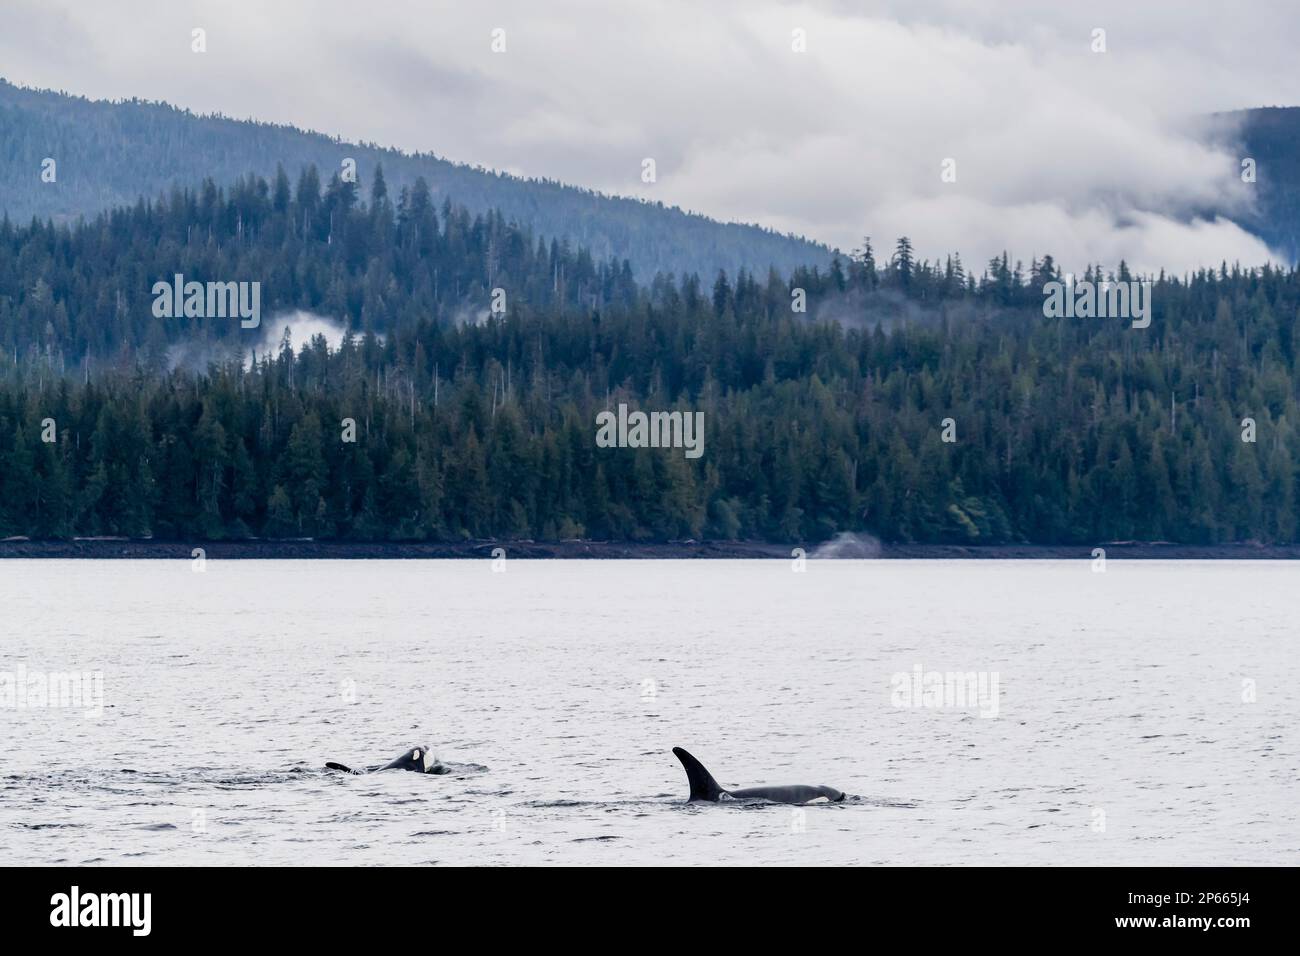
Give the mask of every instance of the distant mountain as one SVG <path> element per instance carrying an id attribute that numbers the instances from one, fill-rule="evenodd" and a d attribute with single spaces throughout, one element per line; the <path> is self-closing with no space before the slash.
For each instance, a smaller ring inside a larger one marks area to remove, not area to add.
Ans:
<path id="1" fill-rule="evenodd" d="M 1243 156 L 1255 159 L 1259 201 L 1256 215 L 1245 219 L 1237 217 L 1240 224 L 1263 239 L 1273 251 L 1293 265 L 1300 261 L 1300 107 L 1267 107 L 1218 114 L 1214 117 L 1223 135 L 1230 129 L 1239 140 Z"/>
<path id="2" fill-rule="evenodd" d="M 351 143 L 293 127 L 199 115 L 161 103 L 96 101 L 54 92 L 21 88 L 0 79 L 0 210 L 20 225 L 34 216 L 62 221 L 159 195 L 174 185 L 194 187 L 209 177 L 223 186 L 250 172 L 271 179 L 279 162 L 294 177 L 303 166 L 316 163 L 326 180 L 347 156 L 356 159 L 360 183 L 368 184 L 375 165 L 381 163 L 393 193 L 423 176 L 438 204 L 446 197 L 476 213 L 494 209 L 533 228 L 534 233 L 587 248 L 595 259 L 629 259 L 638 279 L 648 281 L 658 272 L 697 273 L 710 280 L 720 268 L 734 275 L 741 267 L 765 277 L 770 266 L 787 276 L 794 268 L 829 263 L 831 251 L 822 245 L 752 225 L 726 224 L 673 207 L 605 195 L 552 181 L 523 179 L 422 154 Z M 41 165 L 46 156 L 56 159 L 56 183 L 42 182 Z"/>

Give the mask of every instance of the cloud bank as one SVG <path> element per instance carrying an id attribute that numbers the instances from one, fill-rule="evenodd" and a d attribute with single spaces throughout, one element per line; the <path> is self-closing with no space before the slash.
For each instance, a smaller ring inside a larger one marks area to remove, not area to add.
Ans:
<path id="1" fill-rule="evenodd" d="M 869 233 L 880 248 L 906 233 L 924 258 L 956 252 L 975 270 L 1004 249 L 1020 260 L 1049 252 L 1068 268 L 1123 259 L 1138 269 L 1180 271 L 1225 260 L 1259 264 L 1270 257 L 1262 243 L 1227 218 L 1250 209 L 1254 193 L 1239 177 L 1238 150 L 1209 147 L 1201 135 L 1202 118 L 1211 111 L 1300 103 L 1300 80 L 1292 64 L 1300 23 L 1284 3 L 1220 4 L 1081 2 L 1054 5 L 1008 0 L 979 13 L 958 2 L 801 3 L 669 0 L 631 5 L 579 0 L 474 4 L 404 0 L 359 7 L 349 2 L 203 3 L 156 0 L 89 5 L 67 0 L 12 0 L 0 8 L 0 61 L 9 80 L 94 96 L 162 99 L 196 110 L 289 123 L 482 165 L 680 205 L 725 220 L 756 221 L 851 250 Z M 190 52 L 191 29 L 207 30 L 207 53 Z M 655 159 L 657 181 L 642 183 L 642 160 Z M 491 51 L 495 29 L 504 30 L 505 53 Z M 1227 217 L 1197 220 L 1195 211 L 1222 210 Z M 1094 52 L 1097 28 L 1105 31 L 1106 52 Z"/>

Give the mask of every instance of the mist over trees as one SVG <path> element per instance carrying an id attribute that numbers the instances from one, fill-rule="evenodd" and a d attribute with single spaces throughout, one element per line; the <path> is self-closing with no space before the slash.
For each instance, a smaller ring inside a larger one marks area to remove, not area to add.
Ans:
<path id="1" fill-rule="evenodd" d="M 1214 115 L 1210 125 L 1221 142 L 1235 144 L 1232 154 L 1244 156 L 1242 174 L 1247 175 L 1259 195 L 1253 209 L 1233 210 L 1231 216 L 1245 228 L 1258 235 L 1282 261 L 1292 264 L 1300 263 L 1300 190 L 1296 184 L 1300 182 L 1300 107 L 1265 107 Z M 1211 215 L 1219 211 L 1210 209 L 1203 212 Z"/>
<path id="2" fill-rule="evenodd" d="M 380 170 L 364 187 L 306 169 L 219 187 L 211 181 L 72 225 L 0 223 L 0 536 L 125 535 L 202 541 L 255 536 L 372 540 L 452 540 L 465 538 L 760 539 L 808 542 L 855 530 L 898 541 L 1090 543 L 1115 539 L 1296 542 L 1296 395 L 1300 272 L 1224 267 L 1153 280 L 1151 328 L 1134 330 L 1125 319 L 1046 319 L 1042 285 L 1061 276 L 1050 256 L 1024 265 L 1004 255 L 972 270 L 957 257 L 918 261 L 908 239 L 791 273 L 635 276 L 630 265 L 544 238 L 502 216 L 435 202 L 423 182 L 392 192 Z M 235 319 L 155 319 L 150 288 L 178 273 L 193 281 L 261 281 L 264 325 L 280 310 L 304 308 L 341 322 L 353 333 L 333 352 L 321 340 L 287 344 L 252 361 L 237 353 L 252 340 Z M 678 449 L 596 448 L 595 414 L 622 402 L 641 409 L 704 411 L 704 457 L 691 461 Z M 183 342 L 233 350 L 199 372 L 176 366 L 173 346 Z M 1133 279 L 1124 264 L 1084 267 L 1080 280 Z M 493 289 L 505 290 L 504 314 L 491 312 Z M 1255 442 L 1243 441 L 1243 418 L 1254 419 Z M 952 419 L 955 442 L 943 442 L 944 419 Z"/>

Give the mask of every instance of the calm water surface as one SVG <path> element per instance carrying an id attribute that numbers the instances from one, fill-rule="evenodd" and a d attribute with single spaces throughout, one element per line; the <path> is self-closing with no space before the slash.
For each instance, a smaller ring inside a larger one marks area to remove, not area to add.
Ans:
<path id="1" fill-rule="evenodd" d="M 102 716 L 74 707 L 0 707 L 0 843 L 6 863 L 244 864 L 986 863 L 999 864 L 1293 864 L 1299 863 L 1300 567 L 1286 562 L 1110 562 L 1100 575 L 1086 562 L 810 561 L 800 574 L 787 562 L 534 562 L 510 559 L 498 574 L 489 562 L 208 561 L 201 574 L 187 561 L 0 561 L 0 673 L 102 672 Z M 795 809 L 772 805 L 685 805 L 686 779 L 670 749 L 688 747 L 725 786 L 792 783 L 827 784 L 853 795 L 846 803 Z M 996 717 L 971 706 L 903 706 L 893 676 L 921 671 L 976 673 L 997 681 Z M 399 772 L 351 777 L 320 770 L 326 760 L 377 764 L 425 741 L 458 773 L 439 777 Z"/>

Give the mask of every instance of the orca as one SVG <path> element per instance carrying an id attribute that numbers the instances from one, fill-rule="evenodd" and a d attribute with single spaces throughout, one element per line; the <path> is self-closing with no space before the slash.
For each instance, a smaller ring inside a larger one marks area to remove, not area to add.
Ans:
<path id="1" fill-rule="evenodd" d="M 402 770 L 440 775 L 450 773 L 450 769 L 441 763 L 427 747 L 416 747 L 404 753 L 387 764 L 362 770 L 355 770 L 341 763 L 326 762 L 326 769 L 354 774 L 392 770 Z"/>
<path id="2" fill-rule="evenodd" d="M 772 786 L 761 786 L 727 791 L 719 786 L 707 769 L 694 757 L 683 748 L 674 747 L 672 751 L 682 764 L 687 776 L 690 788 L 689 802 L 718 802 L 724 798 L 740 800 L 757 799 L 786 804 L 804 804 L 823 799 L 833 803 L 845 800 L 845 793 L 831 787 L 802 785 Z"/>

